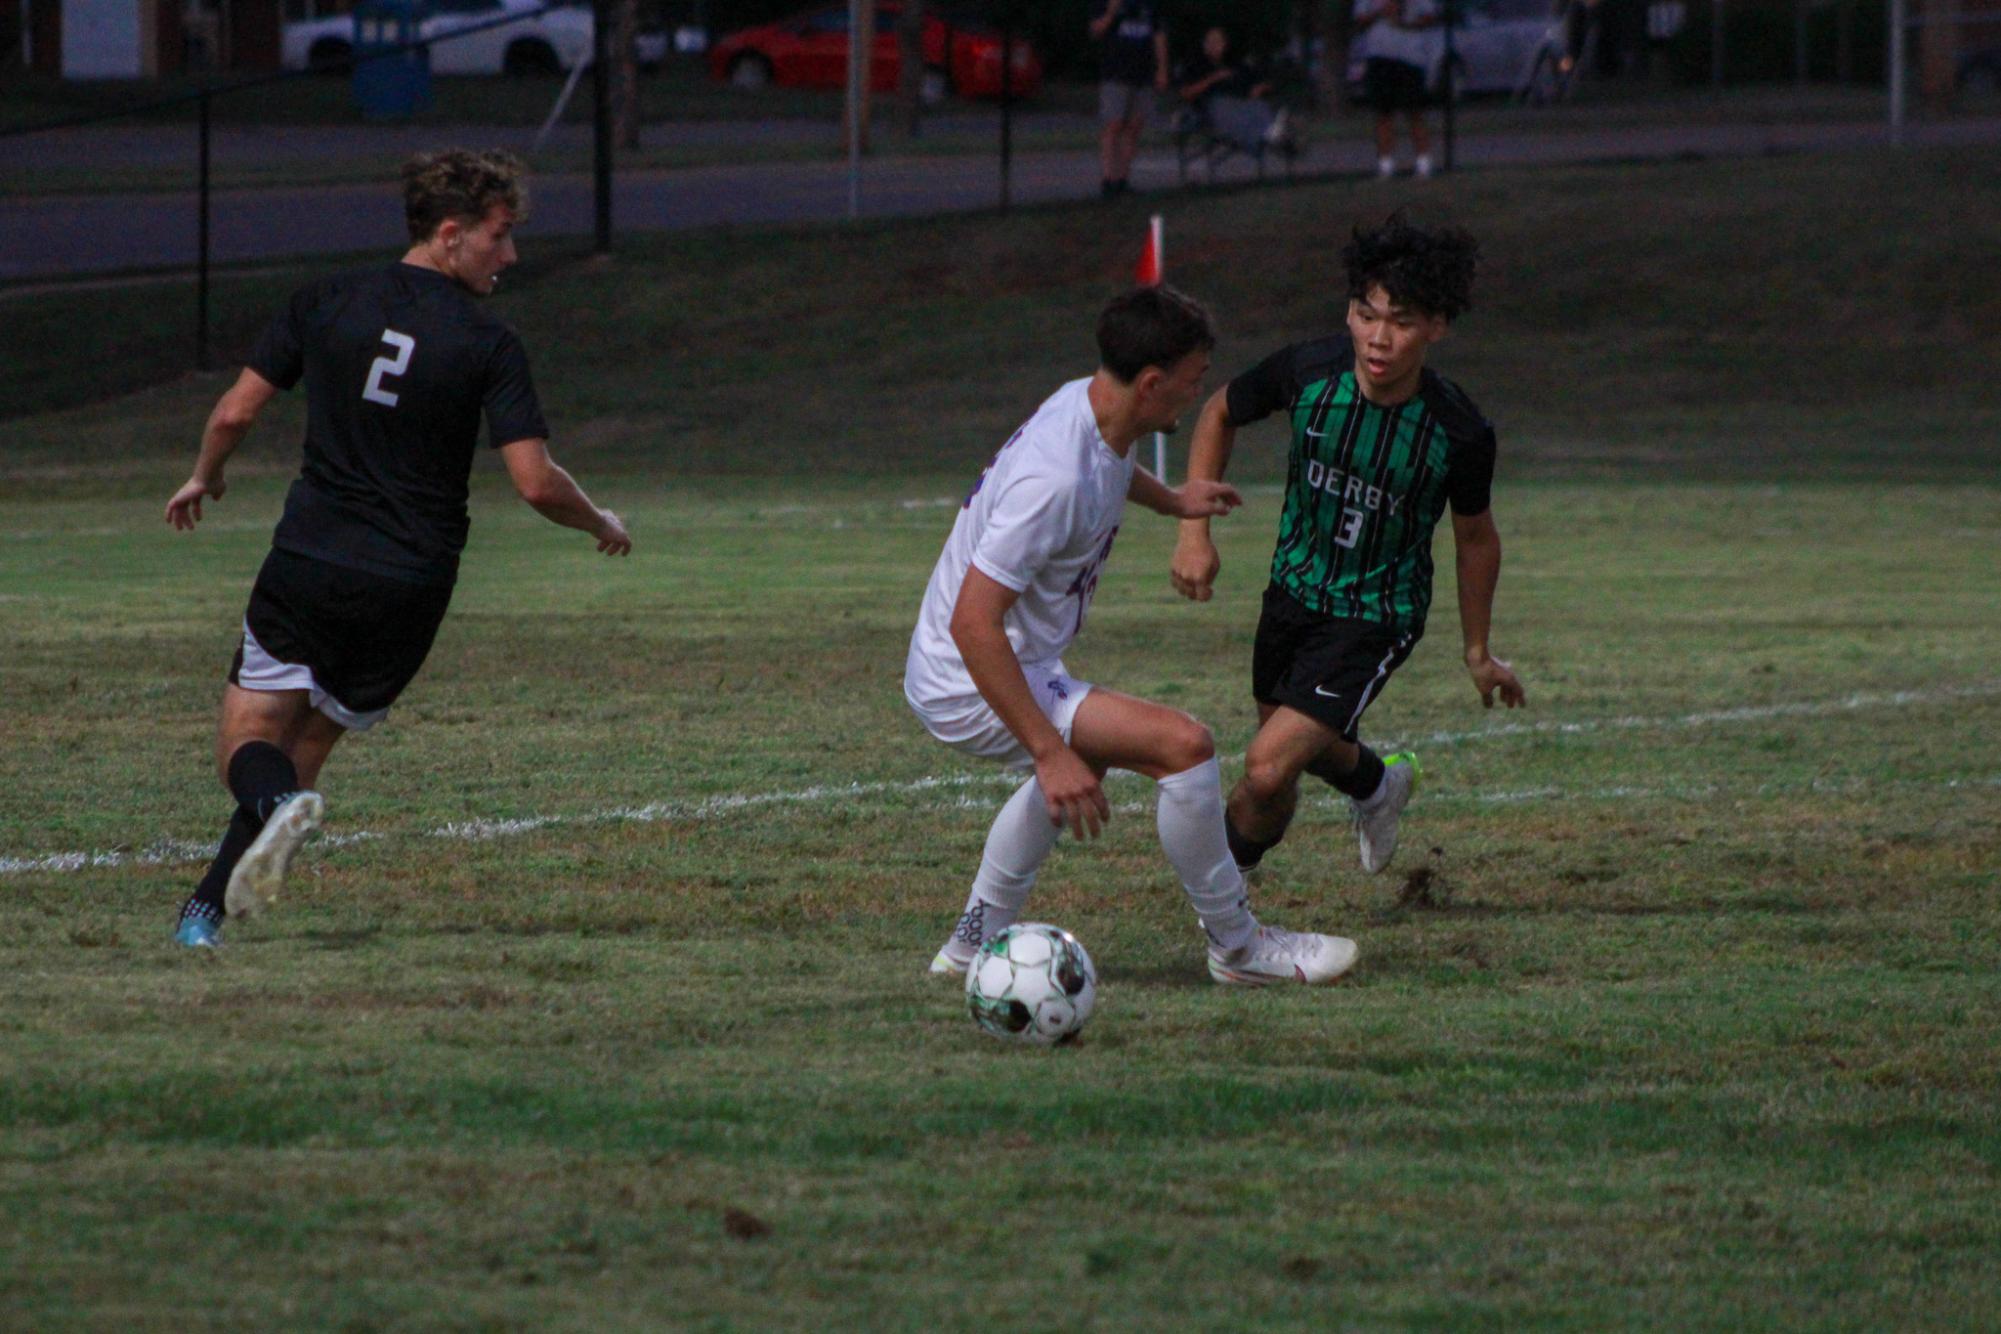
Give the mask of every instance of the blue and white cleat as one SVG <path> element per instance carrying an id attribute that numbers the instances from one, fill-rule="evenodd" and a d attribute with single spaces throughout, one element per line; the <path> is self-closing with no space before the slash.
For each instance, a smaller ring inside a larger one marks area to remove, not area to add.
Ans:
<path id="1" fill-rule="evenodd" d="M 175 943 L 186 947 L 212 949 L 221 947 L 222 913 L 211 905 L 191 899 L 184 907 L 174 934 Z"/>
<path id="2" fill-rule="evenodd" d="M 232 871 L 226 891 L 225 904 L 229 917 L 249 916 L 269 906 L 280 894 L 292 857 L 320 823 L 324 814 L 324 800 L 316 791 L 298 791 L 280 804 Z"/>

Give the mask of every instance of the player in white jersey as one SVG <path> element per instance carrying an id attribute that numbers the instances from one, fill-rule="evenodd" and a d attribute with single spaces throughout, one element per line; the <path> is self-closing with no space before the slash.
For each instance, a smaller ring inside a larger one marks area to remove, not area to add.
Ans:
<path id="1" fill-rule="evenodd" d="M 1208 935 L 1210 976 L 1222 984 L 1330 983 L 1351 967 L 1357 950 L 1349 939 L 1264 927 L 1250 912 L 1244 881 L 1228 849 L 1214 740 L 1205 726 L 1180 711 L 1071 679 L 1060 658 L 1081 628 L 1129 499 L 1174 519 L 1219 516 L 1241 503 L 1234 487 L 1194 480 L 1175 490 L 1135 464 L 1134 445 L 1147 434 L 1172 427 L 1201 394 L 1215 339 L 1206 311 L 1171 288 L 1142 288 L 1112 301 L 1098 321 L 1099 370 L 1058 390 L 1006 444 L 969 493 L 931 578 L 906 660 L 905 695 L 929 733 L 957 750 L 1035 771 L 995 818 L 961 919 L 932 964 L 933 973 L 963 973 L 981 943 L 1018 919 L 1043 863 L 1066 824 L 1076 837 L 1096 836 L 1111 813 L 1100 780 L 1114 766 L 1156 779 L 1160 839 Z"/>

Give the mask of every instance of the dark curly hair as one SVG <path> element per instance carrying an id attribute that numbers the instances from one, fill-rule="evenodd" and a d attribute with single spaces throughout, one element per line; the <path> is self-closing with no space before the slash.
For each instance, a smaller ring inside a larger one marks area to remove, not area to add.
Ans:
<path id="1" fill-rule="evenodd" d="M 1470 306 L 1472 285 L 1479 258 L 1479 245 L 1468 231 L 1454 227 L 1423 228 L 1409 223 L 1401 211 L 1369 230 L 1357 226 L 1342 253 L 1350 299 L 1362 300 L 1379 284 L 1395 303 L 1452 320 Z"/>
<path id="2" fill-rule="evenodd" d="M 499 150 L 475 152 L 460 148 L 415 155 L 401 166 L 406 222 L 413 241 L 425 241 L 450 217 L 471 222 L 483 218 L 495 204 L 502 204 L 520 215 L 527 204 L 524 163 L 512 154 Z"/>

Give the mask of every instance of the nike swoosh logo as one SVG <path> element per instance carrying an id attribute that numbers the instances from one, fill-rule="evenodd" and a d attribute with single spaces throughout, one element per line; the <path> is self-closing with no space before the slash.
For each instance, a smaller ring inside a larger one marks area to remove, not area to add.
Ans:
<path id="1" fill-rule="evenodd" d="M 1316 695 L 1332 700 L 1340 700 L 1343 696 L 1338 692 L 1329 692 L 1316 685 L 1315 690 Z"/>
<path id="2" fill-rule="evenodd" d="M 1309 429 L 1303 432 L 1307 438 L 1319 439 L 1327 437 L 1328 431 L 1314 431 Z"/>

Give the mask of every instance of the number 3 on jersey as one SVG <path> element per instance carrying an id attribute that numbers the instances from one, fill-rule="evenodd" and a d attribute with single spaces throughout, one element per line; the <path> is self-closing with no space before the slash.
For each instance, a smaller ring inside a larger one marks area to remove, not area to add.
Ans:
<path id="1" fill-rule="evenodd" d="M 372 363 L 362 395 L 365 400 L 394 408 L 399 400 L 399 394 L 383 387 L 384 378 L 399 376 L 407 371 L 415 345 L 414 338 L 396 331 L 385 328 L 381 341 L 393 349 L 393 353 L 380 356 Z"/>

